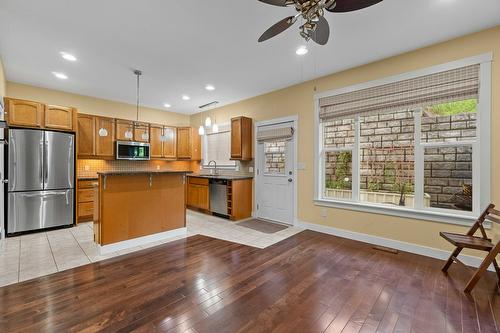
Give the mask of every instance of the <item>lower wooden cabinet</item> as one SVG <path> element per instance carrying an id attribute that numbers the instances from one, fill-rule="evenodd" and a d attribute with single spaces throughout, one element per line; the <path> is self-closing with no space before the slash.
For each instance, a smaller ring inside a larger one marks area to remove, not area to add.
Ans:
<path id="1" fill-rule="evenodd" d="M 210 208 L 209 191 L 209 180 L 206 178 L 202 178 L 188 177 L 187 194 L 187 205 L 191 207 L 209 211 Z"/>
<path id="2" fill-rule="evenodd" d="M 95 207 L 98 203 L 98 198 L 96 198 L 96 193 L 95 189 L 97 185 L 97 180 L 79 180 L 77 188 L 77 222 L 79 223 L 93 221 L 95 218 L 94 214 L 95 212 Z"/>
<path id="3" fill-rule="evenodd" d="M 226 191 L 227 195 L 227 216 L 232 220 L 239 220 L 249 218 L 251 217 L 253 204 L 252 197 L 252 179 L 237 179 L 235 180 L 227 180 L 227 187 Z M 210 213 L 210 187 L 208 178 L 198 177 L 188 177 L 187 188 L 187 205 L 192 208 L 200 209 Z"/>

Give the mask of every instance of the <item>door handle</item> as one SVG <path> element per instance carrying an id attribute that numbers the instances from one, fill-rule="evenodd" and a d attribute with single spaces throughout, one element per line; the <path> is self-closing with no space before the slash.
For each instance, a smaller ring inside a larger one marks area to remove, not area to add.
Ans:
<path id="1" fill-rule="evenodd" d="M 294 179 L 290 178 L 289 177 L 288 182 L 292 183 L 290 182 L 293 182 L 293 180 Z"/>

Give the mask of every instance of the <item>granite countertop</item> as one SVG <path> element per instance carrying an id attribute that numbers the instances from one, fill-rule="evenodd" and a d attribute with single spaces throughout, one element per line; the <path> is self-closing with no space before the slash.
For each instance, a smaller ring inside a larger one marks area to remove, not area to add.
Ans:
<path id="1" fill-rule="evenodd" d="M 131 175 L 150 174 L 177 174 L 181 173 L 186 174 L 186 173 L 190 173 L 193 171 L 187 171 L 167 170 L 141 170 L 137 171 L 109 171 L 97 172 L 98 175 L 106 176 L 121 175 Z"/>
<path id="2" fill-rule="evenodd" d="M 196 174 L 192 173 L 194 174 L 189 174 L 188 177 L 205 178 L 213 179 L 232 180 L 237 180 L 252 179 L 255 178 L 251 175 L 225 175 L 221 174 L 217 175 L 203 174 Z"/>

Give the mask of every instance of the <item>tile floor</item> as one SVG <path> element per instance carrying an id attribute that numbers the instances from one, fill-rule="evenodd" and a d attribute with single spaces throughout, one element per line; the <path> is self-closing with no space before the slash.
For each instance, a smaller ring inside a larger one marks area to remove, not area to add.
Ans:
<path id="1" fill-rule="evenodd" d="M 0 287 L 65 270 L 71 268 L 114 257 L 172 241 L 185 237 L 186 236 L 176 237 L 163 241 L 159 241 L 101 256 L 96 245 L 93 241 L 92 223 L 82 223 L 76 227 L 32 234 L 0 240 Z M 302 231 L 300 228 L 292 227 L 285 229 L 273 234 L 268 234 L 240 226 L 231 221 L 194 212 L 187 211 L 187 237 L 199 234 L 243 244 L 260 248 L 264 248 Z"/>

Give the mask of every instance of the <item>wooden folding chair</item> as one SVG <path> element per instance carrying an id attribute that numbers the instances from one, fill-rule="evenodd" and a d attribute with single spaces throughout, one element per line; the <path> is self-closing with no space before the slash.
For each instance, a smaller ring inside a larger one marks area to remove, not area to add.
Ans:
<path id="1" fill-rule="evenodd" d="M 481 250 L 489 253 L 475 272 L 465 287 L 464 292 L 470 293 L 484 273 L 492 262 L 500 281 L 500 270 L 495 256 L 500 252 L 500 241 L 495 246 L 487 236 L 483 224 L 487 220 L 494 223 L 500 223 L 500 211 L 494 209 L 495 205 L 490 204 L 487 209 L 483 212 L 467 233 L 466 235 L 443 232 L 439 235 L 457 247 L 454 250 L 444 266 L 443 265 L 442 271 L 446 273 L 453 262 L 457 263 L 470 270 L 472 270 L 468 267 L 457 258 L 461 251 L 465 248 Z M 481 235 L 480 237 L 473 236 L 479 228 Z"/>

